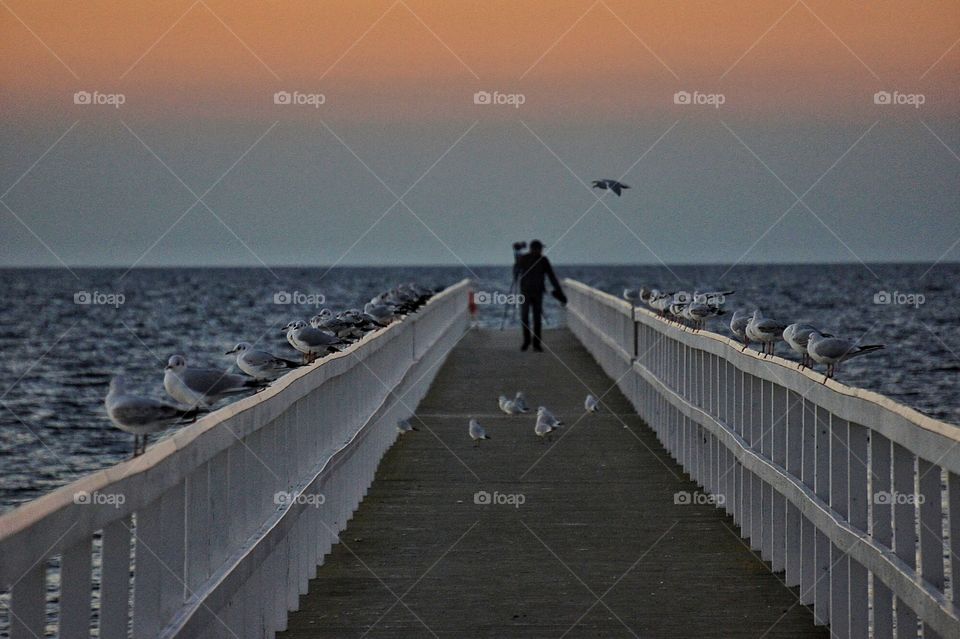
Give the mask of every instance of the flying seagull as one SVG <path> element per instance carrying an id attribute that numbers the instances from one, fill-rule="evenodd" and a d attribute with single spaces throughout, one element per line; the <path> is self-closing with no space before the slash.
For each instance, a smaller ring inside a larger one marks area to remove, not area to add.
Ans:
<path id="1" fill-rule="evenodd" d="M 600 179 L 591 181 L 593 188 L 597 188 L 603 190 L 612 190 L 619 198 L 621 195 L 621 191 L 624 189 L 629 189 L 629 186 L 613 179 Z"/>

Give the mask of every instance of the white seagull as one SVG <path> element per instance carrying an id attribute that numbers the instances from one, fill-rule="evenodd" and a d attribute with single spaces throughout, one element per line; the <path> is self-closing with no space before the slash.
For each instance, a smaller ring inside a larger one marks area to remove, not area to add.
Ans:
<path id="1" fill-rule="evenodd" d="M 812 333 L 817 331 L 816 327 L 805 323 L 795 323 L 786 327 L 783 332 L 783 338 L 792 349 L 801 356 L 801 361 L 798 368 L 802 368 L 810 365 L 810 357 L 807 349 L 809 337 Z"/>
<path id="2" fill-rule="evenodd" d="M 505 414 L 512 415 L 520 414 L 522 411 L 517 406 L 514 400 L 510 400 L 504 395 L 499 395 L 498 402 L 499 407 Z"/>
<path id="3" fill-rule="evenodd" d="M 782 322 L 764 317 L 760 310 L 756 309 L 746 327 L 745 333 L 749 340 L 763 343 L 763 354 L 774 355 L 775 347 L 776 342 L 783 339 L 783 331 L 788 325 Z"/>
<path id="4" fill-rule="evenodd" d="M 591 413 L 595 413 L 599 412 L 600 408 L 598 399 L 591 394 L 588 394 L 585 399 L 584 403 L 584 407 L 586 411 Z"/>
<path id="5" fill-rule="evenodd" d="M 191 407 L 200 406 L 208 409 L 225 397 L 250 391 L 262 387 L 263 383 L 259 380 L 240 375 L 232 374 L 213 369 L 190 368 L 182 355 L 173 355 L 169 358 L 164 375 L 164 388 L 171 397 L 182 404 Z"/>
<path id="6" fill-rule="evenodd" d="M 283 330 L 289 343 L 297 350 L 303 354 L 305 363 L 311 363 L 316 360 L 317 356 L 338 351 L 334 346 L 343 343 L 340 339 L 331 333 L 310 326 L 300 319 L 287 324 Z"/>
<path id="7" fill-rule="evenodd" d="M 248 342 L 240 342 L 233 349 L 226 351 L 225 355 L 235 354 L 237 367 L 248 375 L 256 379 L 272 381 L 283 375 L 291 369 L 299 367 L 300 363 L 278 357 L 266 351 L 256 350 Z"/>
<path id="8" fill-rule="evenodd" d="M 542 444 L 545 436 L 548 440 L 552 439 L 551 433 L 560 426 L 555 421 L 550 419 L 542 412 L 538 410 L 538 413 L 535 426 L 535 433 L 540 439 Z"/>
<path id="9" fill-rule="evenodd" d="M 469 420 L 469 425 L 468 432 L 476 447 L 480 447 L 480 440 L 489 439 L 491 438 L 486 434 L 484 429 L 474 417 Z"/>
<path id="10" fill-rule="evenodd" d="M 149 434 L 164 430 L 180 420 L 192 421 L 198 414 L 199 408 L 186 408 L 155 399 L 131 394 L 127 389 L 125 378 L 118 376 L 111 380 L 108 393 L 104 402 L 109 418 L 117 428 L 134 435 L 133 458 L 145 452 Z"/>
<path id="11" fill-rule="evenodd" d="M 817 331 L 813 331 L 809 336 L 807 344 L 807 351 L 811 358 L 818 363 L 827 365 L 827 370 L 824 380 L 833 377 L 840 363 L 852 358 L 882 349 L 884 345 L 862 345 L 850 340 L 833 337 L 827 337 Z"/>
<path id="12" fill-rule="evenodd" d="M 526 413 L 530 410 L 527 404 L 526 405 L 525 395 L 522 391 L 518 391 L 515 396 L 513 401 L 515 406 L 518 408 L 521 413 Z"/>
<path id="13" fill-rule="evenodd" d="M 734 313 L 734 314 L 730 322 L 730 330 L 744 345 L 741 351 L 745 350 L 749 345 L 749 338 L 746 334 L 746 328 L 751 318 L 746 312 L 739 310 Z"/>
<path id="14" fill-rule="evenodd" d="M 398 420 L 397 425 L 397 429 L 401 434 L 412 431 L 418 431 L 418 429 L 412 425 L 410 420 L 411 419 L 407 418 Z"/>

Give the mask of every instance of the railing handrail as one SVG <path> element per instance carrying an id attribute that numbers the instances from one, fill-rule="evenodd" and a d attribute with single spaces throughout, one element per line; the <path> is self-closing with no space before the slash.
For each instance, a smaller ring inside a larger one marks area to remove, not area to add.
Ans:
<path id="1" fill-rule="evenodd" d="M 830 624 L 832 637 L 865 636 L 871 622 L 878 636 L 915 635 L 919 620 L 926 636 L 959 636 L 960 620 L 960 427 L 922 414 L 885 396 L 825 379 L 821 373 L 797 370 L 796 362 L 743 349 L 739 342 L 715 333 L 689 329 L 574 280 L 567 280 L 571 329 L 617 383 L 672 456 L 706 492 L 725 497 L 716 504 L 725 509 L 774 572 L 783 572 L 786 586 L 800 586 L 800 603 L 812 604 L 816 624 Z"/>
<path id="2" fill-rule="evenodd" d="M 291 371 L 262 391 L 215 410 L 154 445 L 143 455 L 91 473 L 0 516 L 0 555 L 5 559 L 0 566 L 0 586 L 6 586 L 37 560 L 23 552 L 25 535 L 30 535 L 30 547 L 43 547 L 51 555 L 79 540 L 86 538 L 109 523 L 122 519 L 162 495 L 165 491 L 228 447 L 286 410 L 310 390 L 331 379 L 343 375 L 394 337 L 403 327 L 416 322 L 435 304 L 451 296 L 461 294 L 471 280 L 464 279 L 433 296 L 419 312 L 370 334 L 338 353 L 330 355 L 318 364 Z M 126 500 L 115 508 L 88 508 L 74 502 L 75 493 L 108 492 L 124 493 Z M 251 417 L 245 430 L 219 428 L 223 423 L 246 414 Z"/>
<path id="3" fill-rule="evenodd" d="M 796 362 L 776 355 L 765 357 L 750 349 L 741 350 L 743 344 L 726 336 L 706 330 L 692 332 L 666 320 L 644 307 L 632 307 L 630 303 L 575 280 L 567 279 L 564 285 L 578 290 L 620 311 L 633 315 L 634 319 L 656 329 L 683 343 L 720 356 L 753 375 L 778 383 L 796 392 L 817 394 L 815 398 L 849 421 L 859 422 L 865 416 L 874 418 L 871 427 L 918 455 L 936 462 L 952 472 L 960 473 L 960 445 L 960 427 L 924 414 L 891 398 L 870 390 L 847 385 L 834 379 L 824 380 L 824 375 L 811 369 L 797 370 Z M 857 401 L 856 406 L 830 400 L 831 391 Z M 909 430 L 914 427 L 929 433 L 929 437 L 917 438 L 917 432 Z M 773 376 L 772 369 L 779 375 Z"/>

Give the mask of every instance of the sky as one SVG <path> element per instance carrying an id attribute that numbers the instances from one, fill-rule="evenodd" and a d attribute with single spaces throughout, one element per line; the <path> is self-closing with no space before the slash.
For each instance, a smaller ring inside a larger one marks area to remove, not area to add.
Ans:
<path id="1" fill-rule="evenodd" d="M 959 261 L 960 249 L 960 4 L 954 2 L 732 1 L 540 0 L 466 3 L 441 0 L 260 1 L 172 0 L 168 2 L 1 0 L 0 13 L 0 266 L 341 265 L 507 263 L 512 241 L 541 238 L 557 263 L 669 263 Z M 595 178 L 616 178 L 631 186 L 622 197 L 589 188 Z"/>

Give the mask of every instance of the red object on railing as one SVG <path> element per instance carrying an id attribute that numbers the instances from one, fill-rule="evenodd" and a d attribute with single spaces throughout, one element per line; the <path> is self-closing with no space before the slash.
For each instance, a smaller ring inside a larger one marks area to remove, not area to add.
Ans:
<path id="1" fill-rule="evenodd" d="M 477 306 L 474 297 L 474 292 L 471 288 L 468 293 L 468 306 L 470 314 L 475 317 L 477 313 Z"/>

